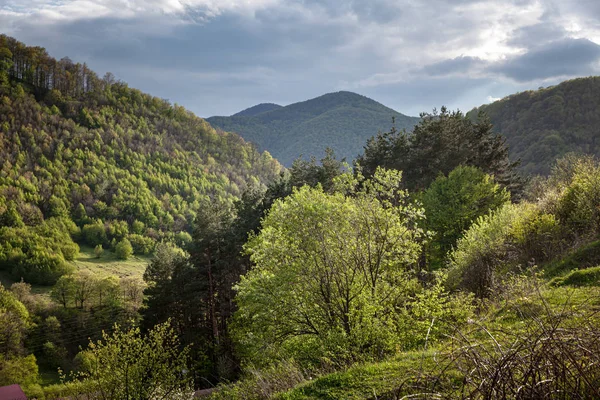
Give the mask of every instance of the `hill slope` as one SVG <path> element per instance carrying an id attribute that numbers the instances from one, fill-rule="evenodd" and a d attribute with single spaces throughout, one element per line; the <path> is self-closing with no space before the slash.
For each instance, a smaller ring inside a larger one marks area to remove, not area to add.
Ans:
<path id="1" fill-rule="evenodd" d="M 128 238 L 137 254 L 148 254 L 159 240 L 170 240 L 183 244 L 191 239 L 192 223 L 197 213 L 210 202 L 230 203 L 240 195 L 249 182 L 267 183 L 279 175 L 280 164 L 267 153 L 261 154 L 237 135 L 215 130 L 207 122 L 181 107 L 131 88 L 108 75 L 101 79 L 84 65 L 76 64 L 68 59 L 58 61 L 48 56 L 43 48 L 26 46 L 12 38 L 0 34 L 0 268 L 39 283 L 50 283 L 66 271 L 65 262 L 77 258 L 77 248 L 73 241 L 113 249 L 119 241 Z M 40 278 L 37 273 L 28 273 L 33 267 L 53 271 Z"/>
<path id="2" fill-rule="evenodd" d="M 552 163 L 567 152 L 579 152 L 600 156 L 600 77 L 590 77 L 567 81 L 555 86 L 535 91 L 528 91 L 512 95 L 488 105 L 484 105 L 471 111 L 468 115 L 475 117 L 478 111 L 485 111 L 491 119 L 495 130 L 505 136 L 509 145 L 512 159 L 521 159 L 523 172 L 534 174 L 549 174 Z"/>
<path id="3" fill-rule="evenodd" d="M 238 114 L 230 117 L 212 117 L 207 119 L 211 124 L 224 130 L 236 132 L 246 139 L 257 144 L 260 149 L 266 149 L 285 165 L 291 165 L 292 161 L 301 155 L 307 158 L 311 156 L 321 157 L 324 153 L 325 148 L 330 147 L 335 150 L 337 156 L 351 161 L 361 152 L 368 138 L 380 131 L 388 131 L 392 124 L 392 118 L 395 118 L 397 128 L 411 130 L 420 118 L 405 116 L 367 97 L 350 92 L 338 92 L 328 94 L 306 101 L 293 104 L 251 116 Z"/>
<path id="4" fill-rule="evenodd" d="M 232 115 L 234 117 L 241 117 L 243 116 L 248 117 L 255 116 L 262 113 L 282 108 L 282 106 L 272 103 L 262 103 L 255 106 L 251 107 Z"/>

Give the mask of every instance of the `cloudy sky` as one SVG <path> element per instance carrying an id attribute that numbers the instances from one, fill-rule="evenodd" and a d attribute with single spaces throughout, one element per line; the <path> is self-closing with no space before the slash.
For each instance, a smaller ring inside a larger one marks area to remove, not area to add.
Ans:
<path id="1" fill-rule="evenodd" d="M 349 90 L 371 97 L 405 114 L 414 115 L 442 105 L 466 110 L 514 92 L 551 85 L 572 77 L 600 74 L 600 0 L 140 0 L 0 0 L 0 31 L 32 45 L 44 46 L 56 59 L 67 55 L 75 61 L 86 62 L 102 76 L 108 70 L 134 87 L 185 106 L 201 116 L 227 115 L 261 102 L 274 102 L 284 105 L 334 91 Z"/>

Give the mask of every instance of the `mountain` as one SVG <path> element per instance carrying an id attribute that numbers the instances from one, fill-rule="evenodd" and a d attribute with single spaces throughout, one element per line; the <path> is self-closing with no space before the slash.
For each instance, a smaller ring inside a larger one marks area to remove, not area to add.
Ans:
<path id="1" fill-rule="evenodd" d="M 523 172 L 531 174 L 548 174 L 554 161 L 561 156 L 569 152 L 585 153 L 600 156 L 600 77 L 589 77 L 566 81 L 555 86 L 514 94 L 493 103 L 473 109 L 468 115 L 475 119 L 478 112 L 483 111 L 488 115 L 496 131 L 506 137 L 512 159 L 521 159 L 521 168 Z"/>
<path id="2" fill-rule="evenodd" d="M 273 103 L 262 103 L 255 106 L 251 107 L 232 115 L 234 117 L 251 117 L 265 112 L 272 111 L 283 107 Z"/>
<path id="3" fill-rule="evenodd" d="M 366 140 L 380 131 L 386 131 L 390 129 L 393 117 L 397 128 L 411 130 L 419 119 L 401 114 L 369 98 L 355 93 L 343 91 L 328 94 L 309 100 L 259 113 L 250 112 L 243 115 L 236 114 L 230 117 L 217 116 L 206 119 L 214 126 L 224 130 L 238 133 L 247 140 L 256 144 L 260 149 L 267 150 L 282 163 L 288 166 L 301 154 L 306 158 L 323 156 L 326 148 L 331 147 L 339 158 L 345 157 L 350 163 L 362 150 Z"/>
<path id="4" fill-rule="evenodd" d="M 6 270 L 16 278 L 25 277 L 26 281 L 50 284 L 66 271 L 65 262 L 74 259 L 78 250 L 77 243 L 112 249 L 127 238 L 138 255 L 152 252 L 155 244 L 164 240 L 176 242 L 180 246 L 191 240 L 192 224 L 197 214 L 213 203 L 229 205 L 240 196 L 248 183 L 266 184 L 278 177 L 281 165 L 267 153 L 260 153 L 238 135 L 215 130 L 207 122 L 181 107 L 131 88 L 108 73 L 102 80 L 84 64 L 74 63 L 68 58 L 57 61 L 39 47 L 29 47 L 5 35 L 0 35 L 0 270 Z"/>

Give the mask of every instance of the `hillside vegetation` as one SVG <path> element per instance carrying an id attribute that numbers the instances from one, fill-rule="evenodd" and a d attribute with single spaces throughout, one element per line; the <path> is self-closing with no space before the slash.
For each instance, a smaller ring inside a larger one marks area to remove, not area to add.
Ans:
<path id="1" fill-rule="evenodd" d="M 258 115 L 262 113 L 282 108 L 282 106 L 272 103 L 262 103 L 255 106 L 251 107 L 232 115 L 232 117 L 250 117 Z"/>
<path id="2" fill-rule="evenodd" d="M 267 150 L 283 164 L 288 166 L 301 155 L 308 159 L 313 156 L 318 159 L 324 156 L 326 147 L 334 149 L 336 154 L 350 163 L 360 152 L 366 140 L 378 132 L 390 130 L 393 118 L 398 129 L 412 130 L 419 118 L 405 116 L 369 98 L 350 92 L 338 92 L 324 95 L 313 99 L 258 113 L 253 112 L 254 107 L 229 117 L 212 117 L 207 119 L 212 125 L 228 131 L 236 132 L 249 141 L 253 142 L 261 149 Z M 259 105 L 259 111 L 265 109 Z"/>
<path id="3" fill-rule="evenodd" d="M 17 280 L 22 278 L 31 283 L 51 283 L 70 270 L 68 262 L 77 258 L 78 243 L 114 250 L 123 241 L 121 248 L 133 248 L 121 254 L 126 258 L 132 253 L 149 255 L 159 241 L 168 240 L 182 246 L 191 240 L 192 223 L 198 211 L 211 202 L 231 203 L 241 195 L 247 185 L 264 185 L 279 175 L 280 165 L 267 153 L 259 153 L 237 135 L 215 130 L 206 122 L 181 107 L 131 88 L 108 74 L 100 80 L 85 64 L 77 64 L 66 58 L 58 61 L 48 56 L 43 48 L 27 46 L 7 36 L 0 37 L 0 268 L 7 270 Z"/>
<path id="4" fill-rule="evenodd" d="M 539 174 L 548 175 L 555 160 L 568 152 L 575 152 L 600 156 L 600 97 L 600 76 L 570 80 L 551 87 L 514 94 L 488 105 L 484 105 L 470 112 L 469 116 L 476 118 L 478 112 L 482 111 L 486 113 L 494 126 L 494 130 L 505 137 L 509 146 L 511 159 L 521 159 L 521 170 L 528 174 Z"/>
<path id="5" fill-rule="evenodd" d="M 549 177 L 539 177 L 526 187 L 509 157 L 507 144 L 483 113 L 475 119 L 443 107 L 419 119 L 410 134 L 394 127 L 369 139 L 352 170 L 328 149 L 322 159 L 296 159 L 288 170 L 238 136 L 218 131 L 186 110 L 127 87 L 109 74 L 100 79 L 84 65 L 48 57 L 43 49 L 27 47 L 6 36 L 0 36 L 0 273 L 0 289 L 0 385 L 19 384 L 31 399 L 143 399 L 190 400 L 208 390 L 213 400 L 462 398 L 467 399 L 600 399 L 600 207 L 600 163 L 595 157 L 570 154 L 555 162 Z M 353 115 L 352 102 L 378 116 L 381 106 L 348 92 L 269 111 L 247 110 L 254 117 L 232 117 L 284 124 L 276 115 L 335 133 L 347 126 L 331 115 Z"/>
<path id="6" fill-rule="evenodd" d="M 332 220 L 322 226 L 315 224 L 320 234 L 284 241 L 273 237 L 297 223 L 294 218 L 274 219 L 305 205 L 310 190 L 298 191 L 285 201 L 275 205 L 260 234 L 248 243 L 256 266 L 239 284 L 240 324 L 234 326 L 248 362 L 245 378 L 234 385 L 222 385 L 210 399 L 277 399 L 282 400 L 444 398 L 484 399 L 561 398 L 591 399 L 600 395 L 599 344 L 600 321 L 598 314 L 600 282 L 599 224 L 600 164 L 592 158 L 569 158 L 561 160 L 538 192 L 537 200 L 483 207 L 491 211 L 473 218 L 447 254 L 442 269 L 433 274 L 421 269 L 421 278 L 430 282 L 414 286 L 409 283 L 413 269 L 397 265 L 403 262 L 411 263 L 409 244 L 418 246 L 419 241 L 405 233 L 391 235 L 398 240 L 388 242 L 389 253 L 378 251 L 377 244 L 384 234 L 398 228 L 393 218 L 385 218 L 389 223 L 369 222 L 382 211 L 372 204 L 361 223 L 355 223 L 351 208 L 340 217 L 330 210 L 337 196 L 330 197 L 330 205 L 320 200 L 318 189 L 302 220 L 311 227 L 320 212 L 327 213 Z M 484 192 L 495 198 L 496 189 L 473 186 L 472 178 L 460 188 L 466 170 L 462 167 L 434 182 L 424 197 L 438 196 L 459 207 L 482 202 L 471 197 Z M 365 257 L 360 264 L 367 272 L 372 268 L 370 250 L 383 257 L 379 278 L 354 288 L 348 283 L 364 279 L 353 272 L 355 260 Z M 388 279 L 395 279 L 395 290 L 405 292 L 395 300 L 396 312 L 384 312 L 387 302 L 373 298 L 386 294 Z M 445 211 L 445 219 L 458 223 L 465 218 L 447 210 L 444 202 L 425 206 L 425 216 Z M 397 201 L 405 219 L 412 213 L 392 191 L 385 189 L 386 178 L 375 175 L 384 194 Z M 346 232 L 333 223 L 345 223 L 370 229 Z M 276 252 L 289 246 L 290 251 L 313 255 L 307 262 L 288 252 Z M 350 330 L 344 335 L 344 316 L 336 310 L 351 309 L 347 316 Z M 377 288 L 365 296 L 358 288 L 373 284 Z M 372 243 L 362 245 L 374 228 L 378 230 Z M 352 198 L 358 203 L 369 197 L 358 191 Z M 436 254 L 425 248 L 421 263 Z M 324 326 L 318 324 L 329 317 L 334 322 Z M 405 240 L 402 252 L 392 248 Z M 305 276 L 302 270 L 317 267 Z M 261 318 L 247 320 L 256 312 Z M 349 242 L 357 245 L 344 251 Z M 288 310 L 285 318 L 277 314 Z M 394 273 L 384 268 L 397 268 Z"/>

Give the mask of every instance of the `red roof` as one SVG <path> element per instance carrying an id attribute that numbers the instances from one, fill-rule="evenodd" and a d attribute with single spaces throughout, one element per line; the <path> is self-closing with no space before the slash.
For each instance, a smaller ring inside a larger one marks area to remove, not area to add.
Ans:
<path id="1" fill-rule="evenodd" d="M 27 400 L 27 398 L 22 390 L 18 384 L 14 384 L 9 386 L 0 387 L 0 400 Z"/>

